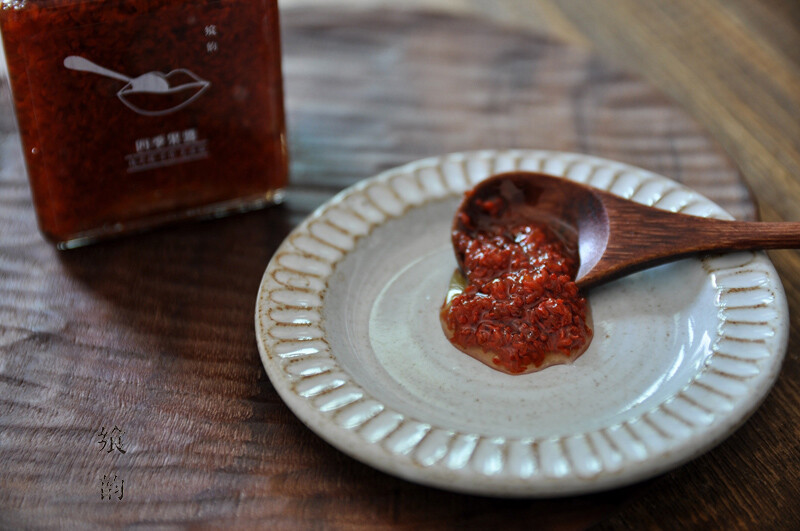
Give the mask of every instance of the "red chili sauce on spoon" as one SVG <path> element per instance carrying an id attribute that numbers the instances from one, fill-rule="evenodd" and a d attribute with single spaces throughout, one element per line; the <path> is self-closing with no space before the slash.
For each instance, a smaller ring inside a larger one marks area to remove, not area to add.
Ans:
<path id="1" fill-rule="evenodd" d="M 462 269 L 466 279 L 457 271 L 451 283 L 451 289 L 440 313 L 443 329 L 454 346 L 492 368 L 512 375 L 534 372 L 555 364 L 570 363 L 586 350 L 593 334 L 587 304 L 573 280 L 579 265 L 575 245 L 569 246 L 569 233 L 559 234 L 546 222 L 531 222 L 529 215 L 519 216 L 503 196 L 474 199 L 475 209 L 460 212 L 452 235 L 453 245 L 458 256 L 462 257 Z"/>

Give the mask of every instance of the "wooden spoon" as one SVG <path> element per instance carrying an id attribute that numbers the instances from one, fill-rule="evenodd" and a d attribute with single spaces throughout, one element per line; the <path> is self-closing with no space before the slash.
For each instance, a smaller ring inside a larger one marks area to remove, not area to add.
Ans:
<path id="1" fill-rule="evenodd" d="M 577 248 L 580 266 L 575 278 L 579 288 L 585 289 L 655 265 L 704 252 L 786 248 L 800 248 L 800 222 L 748 222 L 719 220 L 669 212 L 639 204 L 567 179 L 533 172 L 513 172 L 493 176 L 479 183 L 464 199 L 455 216 L 454 229 L 465 230 L 463 213 L 477 226 L 501 222 L 510 219 L 547 224 L 563 237 L 568 246 Z M 476 205 L 476 201 L 499 196 L 506 200 L 509 206 L 500 220 L 486 215 L 484 209 Z M 456 255 L 459 265 L 463 269 L 463 256 Z"/>

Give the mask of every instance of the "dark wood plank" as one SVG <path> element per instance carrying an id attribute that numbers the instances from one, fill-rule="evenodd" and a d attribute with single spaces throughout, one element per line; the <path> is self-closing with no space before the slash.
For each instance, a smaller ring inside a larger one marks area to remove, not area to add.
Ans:
<path id="1" fill-rule="evenodd" d="M 381 474 L 333 450 L 302 425 L 279 400 L 260 365 L 253 332 L 254 294 L 270 256 L 291 228 L 334 192 L 380 170 L 418 158 L 457 150 L 516 147 L 583 151 L 643 166 L 693 186 L 743 219 L 755 214 L 734 164 L 693 119 L 647 83 L 580 50 L 540 36 L 467 18 L 413 12 L 373 11 L 350 13 L 325 8 L 283 12 L 285 69 L 293 186 L 285 206 L 222 220 L 185 225 L 59 254 L 38 236 L 15 135 L 9 133 L 7 105 L 0 114 L 5 132 L 0 141 L 0 440 L 0 524 L 5 527 L 211 524 L 244 528 L 457 528 L 486 526 L 572 528 L 594 523 L 653 483 L 586 497 L 536 501 L 491 499 L 459 495 L 421 487 Z M 763 454 L 768 439 L 779 439 L 784 455 L 793 456 L 790 443 L 773 430 L 756 432 L 748 426 L 722 448 L 733 461 L 721 471 L 715 458 L 704 458 L 656 481 L 676 500 L 683 498 L 683 478 L 691 478 L 689 493 L 701 498 L 710 479 L 752 470 L 751 456 L 766 459 L 769 474 L 780 476 L 774 453 Z M 101 477 L 115 472 L 124 483 L 124 500 L 100 500 Z M 122 428 L 125 454 L 100 448 L 98 429 Z M 737 458 L 737 450 L 752 444 L 753 451 Z"/>
<path id="2" fill-rule="evenodd" d="M 295 184 L 337 186 L 418 157 L 472 149 L 524 147 L 586 152 L 638 165 L 690 184 L 741 218 L 753 217 L 752 204 L 740 184 L 738 174 L 722 151 L 690 117 L 646 83 L 604 63 L 584 51 L 534 35 L 443 15 L 383 12 L 370 21 L 355 12 L 325 21 L 315 10 L 287 14 L 284 39 L 287 56 L 284 66 Z M 397 43 L 398 26 L 416 24 L 410 35 Z M 366 24 L 380 24 L 381 30 L 368 31 Z M 343 58 L 353 58 L 342 66 Z"/>

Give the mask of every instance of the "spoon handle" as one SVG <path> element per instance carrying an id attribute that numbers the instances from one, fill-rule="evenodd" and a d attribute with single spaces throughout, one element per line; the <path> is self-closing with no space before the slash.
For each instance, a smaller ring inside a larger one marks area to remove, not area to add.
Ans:
<path id="1" fill-rule="evenodd" d="M 800 222 L 750 222 L 721 220 L 667 212 L 647 207 L 604 194 L 605 206 L 613 208 L 617 215 L 609 223 L 609 234 L 614 235 L 607 242 L 599 261 L 587 271 L 578 275 L 577 284 L 584 288 L 659 264 L 702 253 L 721 251 L 791 248 L 800 248 Z"/>
<path id="2" fill-rule="evenodd" d="M 131 78 L 122 74 L 100 66 L 80 56 L 69 56 L 64 59 L 64 66 L 69 69 L 94 73 L 123 81 L 131 82 Z"/>
<path id="3" fill-rule="evenodd" d="M 662 218 L 654 215 L 640 218 L 637 228 L 628 227 L 628 231 L 639 240 L 633 251 L 639 253 L 645 250 L 655 256 L 676 254 L 687 255 L 701 252 L 791 248 L 800 248 L 800 222 L 759 222 L 731 221 L 680 214 L 666 214 Z"/>
<path id="4" fill-rule="evenodd" d="M 739 250 L 800 248 L 800 222 L 730 222 L 720 221 L 719 228 L 718 241 L 713 241 L 713 234 L 705 235 L 712 240 L 708 242 L 709 250 Z"/>

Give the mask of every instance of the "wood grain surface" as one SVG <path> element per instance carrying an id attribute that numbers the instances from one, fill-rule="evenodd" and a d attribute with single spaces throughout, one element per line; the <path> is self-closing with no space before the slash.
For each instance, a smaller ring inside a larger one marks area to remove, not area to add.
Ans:
<path id="1" fill-rule="evenodd" d="M 682 88 L 680 75 L 697 59 L 674 52 L 675 89 L 665 85 L 704 125 L 646 82 L 586 50 L 587 42 L 639 66 L 646 52 L 626 49 L 633 44 L 655 53 L 650 22 L 622 37 L 618 20 L 594 5 L 583 15 L 568 2 L 540 2 L 570 45 L 481 17 L 411 11 L 292 8 L 283 11 L 284 66 L 293 184 L 285 206 L 211 222 L 188 224 L 65 253 L 57 252 L 38 235 L 5 93 L 0 118 L 0 476 L 0 527 L 165 527 L 204 526 L 281 529 L 314 528 L 583 528 L 599 522 L 601 528 L 791 528 L 800 525 L 800 454 L 797 409 L 800 398 L 797 318 L 793 318 L 789 356 L 777 387 L 754 417 L 721 446 L 679 469 L 639 485 L 590 496 L 549 500 L 498 500 L 454 494 L 417 486 L 375 471 L 332 449 L 301 424 L 281 402 L 261 368 L 252 328 L 255 293 L 268 260 L 285 235 L 317 206 L 342 188 L 379 171 L 417 158 L 458 150 L 517 147 L 581 151 L 638 165 L 684 182 L 745 220 L 756 213 L 734 163 L 707 132 L 712 131 L 746 172 L 766 218 L 791 219 L 800 194 L 793 195 L 800 171 L 790 174 L 799 136 L 777 138 L 790 132 L 799 107 L 786 96 L 798 58 L 790 54 L 772 90 L 774 107 L 752 122 L 716 119 L 732 101 L 725 92 L 703 115 L 703 101 L 713 100 L 713 84 L 700 102 Z M 749 36 L 769 34 L 769 24 L 781 22 L 762 49 L 791 32 L 782 16 L 769 17 L 738 2 Z M 795 252 L 776 254 L 794 316 L 800 309 Z M 125 482 L 123 500 L 100 500 L 103 476 Z M 124 433 L 117 440 L 126 453 L 100 445 L 115 425 Z M 631 1 L 619 3 L 620 12 L 638 21 Z M 642 69 L 652 81 L 668 76 L 653 66 Z M 755 165 L 743 165 L 744 154 L 757 154 Z M 684 46 L 681 38 L 667 36 L 671 47 Z M 741 94 L 742 106 L 762 93 Z"/>

